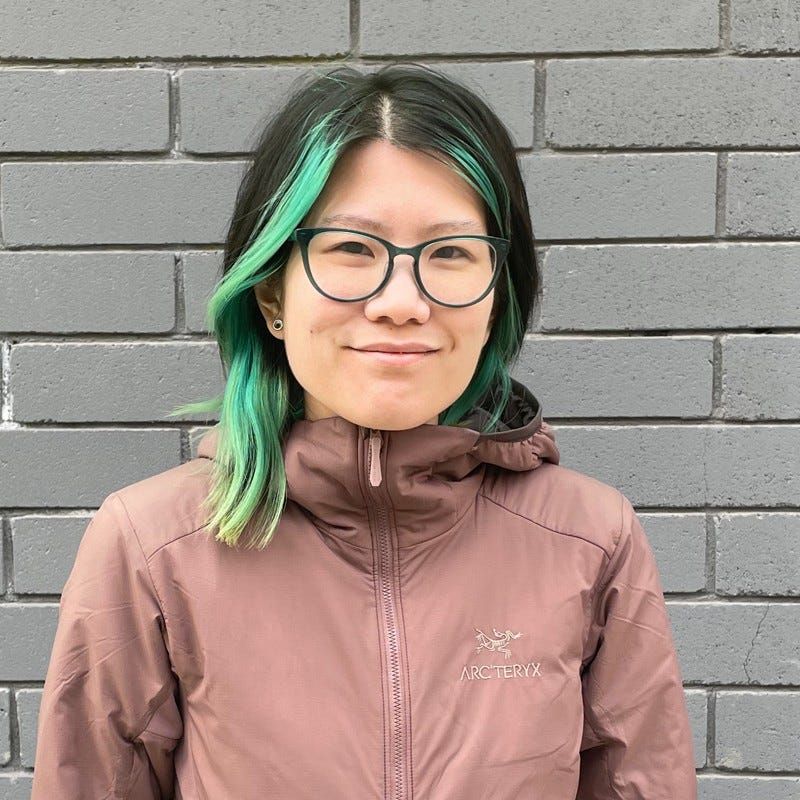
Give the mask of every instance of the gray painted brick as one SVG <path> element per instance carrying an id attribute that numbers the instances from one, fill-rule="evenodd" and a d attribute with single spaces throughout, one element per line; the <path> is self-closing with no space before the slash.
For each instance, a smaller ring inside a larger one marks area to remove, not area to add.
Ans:
<path id="1" fill-rule="evenodd" d="M 795 0 L 730 0 L 731 49 L 738 52 L 800 52 L 800 7 Z"/>
<path id="2" fill-rule="evenodd" d="M 0 765 L 8 764 L 11 759 L 10 728 L 10 690 L 3 687 L 0 691 Z"/>
<path id="3" fill-rule="evenodd" d="M 729 776 L 711 773 L 698 775 L 698 800 L 800 800 L 800 778 L 781 777 Z"/>
<path id="4" fill-rule="evenodd" d="M 724 513 L 714 516 L 716 534 L 716 593 L 722 595 L 800 595 L 800 514 L 775 512 L 771 513 Z"/>
<path id="5" fill-rule="evenodd" d="M 592 426 L 577 425 L 573 426 L 554 426 L 562 465 L 597 478 L 614 486 L 624 493 L 634 505 L 663 506 L 701 506 L 705 504 L 703 477 L 703 431 L 696 426 L 680 425 L 638 426 Z"/>
<path id="6" fill-rule="evenodd" d="M 72 515 L 40 514 L 21 516 L 10 516 L 9 521 L 14 557 L 14 594 L 60 594 L 74 562 L 80 541 L 93 515 L 81 514 Z"/>
<path id="7" fill-rule="evenodd" d="M 21 507 L 98 507 L 108 494 L 131 483 L 178 465 L 180 461 L 180 435 L 177 429 L 148 428 L 143 430 L 127 429 L 0 429 L 0 506 L 9 505 Z"/>
<path id="8" fill-rule="evenodd" d="M 726 691 L 717 692 L 716 705 L 716 766 L 725 769 L 791 772 L 800 770 L 800 692 L 774 692 L 766 691 L 750 692 Z"/>
<path id="9" fill-rule="evenodd" d="M 722 390 L 721 401 L 724 417 L 731 418 L 762 420 L 771 419 L 800 419 L 800 334 L 774 335 L 743 334 L 722 336 Z"/>
<path id="10" fill-rule="evenodd" d="M 0 775 L 0 797 L 3 800 L 30 800 L 32 789 L 33 772 L 5 771 Z"/>
<path id="11" fill-rule="evenodd" d="M 707 427 L 706 436 L 705 461 L 707 490 L 707 502 L 711 505 L 727 506 L 752 505 L 795 505 L 800 494 L 800 425 L 715 425 Z"/>
<path id="12" fill-rule="evenodd" d="M 715 154 L 699 153 L 678 154 L 661 153 L 657 154 L 607 155 L 584 154 L 554 155 L 524 154 L 519 157 L 519 164 L 526 186 L 534 235 L 539 240 L 561 239 L 700 236 L 713 235 L 715 227 L 716 159 Z"/>
<path id="13" fill-rule="evenodd" d="M 169 149 L 170 139 L 169 110 L 169 74 L 165 69 L 0 69 L 0 108 L 4 109 L 0 122 L 0 152 L 95 151 L 163 151 Z M 4 27 L 8 21 L 8 14 L 3 10 Z"/>
<path id="14" fill-rule="evenodd" d="M 687 506 L 721 505 L 726 506 L 758 505 L 769 506 L 795 504 L 800 492 L 800 425 L 611 425 L 601 426 L 585 425 L 555 426 L 562 465 L 589 474 L 618 488 L 636 505 Z"/>
<path id="15" fill-rule="evenodd" d="M 776 685 L 795 686 L 800 682 L 800 604 L 723 601 L 669 601 L 667 605 L 681 667 L 683 683 L 716 684 Z"/>
<path id="16" fill-rule="evenodd" d="M 684 691 L 693 737 L 695 767 L 699 769 L 705 766 L 707 762 L 707 732 L 708 696 L 706 690 L 694 689 Z"/>
<path id="17" fill-rule="evenodd" d="M 705 566 L 706 526 L 704 513 L 659 513 L 653 514 L 639 513 L 640 519 L 654 553 L 664 592 L 696 592 L 704 590 L 706 585 Z"/>
<path id="18" fill-rule="evenodd" d="M 224 240 L 244 164 L 237 161 L 166 161 L 162 162 L 53 161 L 49 162 L 13 162 L 0 165 L 0 184 L 3 188 L 1 213 L 5 243 L 15 246 L 37 244 L 49 245 L 191 243 L 212 243 Z"/>
<path id="19" fill-rule="evenodd" d="M 0 29 L 0 50 L 6 58 L 70 59 L 75 58 L 152 58 L 300 56 L 335 55 L 349 50 L 349 16 L 347 0 L 329 0 L 325 4 L 304 0 L 291 3 L 254 4 L 248 0 L 228 0 L 224 2 L 177 0 L 165 4 L 154 0 L 111 6 L 101 0 L 82 0 L 78 3 L 65 3 L 60 0 L 40 0 L 34 4 L 23 0 L 3 0 L 3 25 Z M 696 26 L 695 17 L 687 25 L 687 36 Z"/>
<path id="20" fill-rule="evenodd" d="M 6 553 L 4 537 L 0 535 L 0 593 L 5 594 L 6 590 L 7 590 L 5 574 L 6 570 L 5 566 L 6 560 L 11 555 Z M 0 532 L 2 532 L 2 527 L 3 517 L 0 515 Z"/>
<path id="21" fill-rule="evenodd" d="M 72 343 L 38 342 L 13 345 L 10 352 L 10 390 L 13 397 L 12 414 L 14 421 L 31 422 L 159 421 L 166 422 L 193 419 L 218 419 L 215 413 L 166 417 L 178 405 L 211 397 L 223 392 L 224 384 L 216 342 L 173 341 L 153 343 Z"/>
<path id="22" fill-rule="evenodd" d="M 800 142 L 800 63 L 795 59 L 743 59 L 738 57 L 702 58 L 611 58 L 556 60 L 547 62 L 546 139 L 550 145 L 560 147 L 654 147 L 797 146 Z"/>
<path id="23" fill-rule="evenodd" d="M 713 329 L 733 327 L 797 326 L 800 321 L 800 244 L 724 244 L 584 245 L 549 246 L 542 262 L 542 300 L 540 326 L 542 331 L 663 329 L 672 330 L 678 328 Z"/>
<path id="24" fill-rule="evenodd" d="M 179 72 L 181 119 L 181 150 L 188 152 L 249 152 L 263 124 L 286 100 L 296 81 L 300 84 L 309 70 L 305 65 L 277 65 L 257 68 L 189 68 Z M 517 147 L 530 148 L 533 143 L 533 119 L 535 66 L 533 62 L 515 61 L 511 62 L 456 63 L 440 62 L 431 65 L 441 72 L 467 84 L 487 101 L 508 128 Z M 370 73 L 383 66 L 352 63 L 353 67 L 364 73 Z M 320 65 L 320 72 L 327 70 L 328 65 Z"/>
<path id="25" fill-rule="evenodd" d="M 241 68 L 188 68 L 177 71 L 181 120 L 180 150 L 193 153 L 250 151 L 265 122 L 284 104 L 295 85 L 299 85 L 311 70 L 310 66 L 304 65 L 276 65 Z"/>
<path id="26" fill-rule="evenodd" d="M 18 332 L 126 332 L 159 333 L 173 330 L 175 322 L 174 279 L 174 256 L 168 252 L 50 252 L 0 251 L 0 329 Z"/>
<path id="27" fill-rule="evenodd" d="M 15 693 L 19 726 L 19 738 L 20 762 L 23 767 L 33 768 L 35 757 L 39 708 L 42 696 L 42 689 L 18 689 Z"/>
<path id="28" fill-rule="evenodd" d="M 501 13 L 491 13 L 491 9 L 477 0 L 469 0 L 456 4 L 432 3 L 425 0 L 400 0 L 391 4 L 378 0 L 361 0 L 360 38 L 361 52 L 367 55 L 444 53 L 453 54 L 512 53 L 673 49 L 692 50 L 717 48 L 718 42 L 718 8 L 716 0 L 677 0 L 666 5 L 654 0 L 621 0 L 586 3 L 579 0 L 528 3 L 523 0 L 513 0 L 495 8 Z"/>
<path id="29" fill-rule="evenodd" d="M 7 642 L 13 640 L 15 647 L 0 647 L 0 681 L 44 681 L 57 627 L 59 603 L 15 603 L 0 603 L 0 641 Z"/>
<path id="30" fill-rule="evenodd" d="M 734 236 L 800 236 L 800 153 L 730 153 L 728 157 L 726 207 L 726 234 Z"/>
<path id="31" fill-rule="evenodd" d="M 546 415 L 560 417 L 617 417 L 634 416 L 705 417 L 712 411 L 712 388 L 713 340 L 709 337 L 605 337 L 601 338 L 534 336 L 526 338 L 514 374 L 525 384 L 533 387 Z"/>
<path id="32" fill-rule="evenodd" d="M 205 317 L 208 300 L 218 279 L 222 277 L 223 251 L 219 250 L 211 252 L 186 252 L 182 253 L 186 328 L 192 332 L 208 333 Z"/>

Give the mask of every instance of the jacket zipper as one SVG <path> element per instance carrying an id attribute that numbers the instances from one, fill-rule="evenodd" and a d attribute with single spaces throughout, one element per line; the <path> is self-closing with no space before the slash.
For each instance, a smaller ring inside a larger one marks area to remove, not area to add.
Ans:
<path id="1" fill-rule="evenodd" d="M 376 501 L 374 505 L 378 522 L 378 577 L 382 617 L 384 622 L 384 642 L 389 683 L 390 710 L 389 729 L 388 791 L 387 800 L 410 800 L 412 796 L 409 777 L 410 768 L 407 762 L 410 737 L 408 729 L 405 699 L 406 690 L 403 681 L 402 656 L 400 624 L 398 616 L 398 589 L 393 578 L 395 553 L 393 551 L 389 521 L 386 505 L 382 500 L 380 488 L 383 482 L 381 465 L 382 433 L 379 429 L 367 430 L 366 469 L 369 485 L 375 489 L 372 493 Z"/>

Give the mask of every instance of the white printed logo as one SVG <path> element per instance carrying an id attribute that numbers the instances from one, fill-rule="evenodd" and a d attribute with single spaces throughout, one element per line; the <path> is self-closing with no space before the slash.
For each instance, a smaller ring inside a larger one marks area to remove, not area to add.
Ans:
<path id="1" fill-rule="evenodd" d="M 511 639 L 517 639 L 522 636 L 522 633 L 512 633 L 509 629 L 502 633 L 493 627 L 493 633 L 495 638 L 490 638 L 479 629 L 475 628 L 478 645 L 476 652 L 486 649 L 492 651 L 499 651 L 505 654 L 506 659 L 510 657 L 511 653 L 508 648 L 508 644 Z"/>
<path id="2" fill-rule="evenodd" d="M 485 680 L 494 678 L 541 677 L 540 667 L 542 662 L 531 662 L 527 663 L 503 664 L 492 665 L 482 664 L 464 665 L 461 675 L 460 680 Z M 503 632 L 499 631 L 495 628 L 492 629 L 493 636 L 488 636 L 478 628 L 474 628 L 478 644 L 474 652 L 479 653 L 484 650 L 503 653 L 506 661 L 512 654 L 508 643 L 519 638 L 524 635 L 520 632 L 515 633 L 508 629 Z"/>

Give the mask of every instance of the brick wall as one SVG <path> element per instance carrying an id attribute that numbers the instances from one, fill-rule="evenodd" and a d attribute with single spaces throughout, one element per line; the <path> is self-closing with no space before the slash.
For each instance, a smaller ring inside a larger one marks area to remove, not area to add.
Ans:
<path id="1" fill-rule="evenodd" d="M 564 463 L 620 487 L 637 507 L 659 562 L 692 719 L 701 800 L 774 800 L 800 797 L 800 105 L 800 2 L 796 0 L 558 0 L 508 0 L 503 3 L 364 0 L 267 4 L 235 0 L 223 3 L 143 1 L 119 10 L 97 0 L 0 3 L 0 547 L 0 799 L 29 797 L 39 699 L 57 621 L 58 598 L 89 517 L 108 492 L 190 458 L 200 427 L 192 417 L 164 421 L 172 406 L 216 393 L 222 385 L 215 345 L 204 331 L 204 302 L 220 264 L 221 243 L 253 135 L 290 83 L 309 66 L 351 58 L 365 66 L 404 56 L 437 66 L 474 85 L 497 110 L 514 136 L 527 185 L 542 271 L 542 297 L 515 376 L 533 388 L 556 431 Z"/>

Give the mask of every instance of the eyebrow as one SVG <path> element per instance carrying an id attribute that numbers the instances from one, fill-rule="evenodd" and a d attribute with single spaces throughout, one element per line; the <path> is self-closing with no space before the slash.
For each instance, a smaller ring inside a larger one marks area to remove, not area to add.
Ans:
<path id="1" fill-rule="evenodd" d="M 381 222 L 356 215 L 344 214 L 337 214 L 324 217 L 319 221 L 319 226 L 325 226 L 331 223 L 343 223 L 367 230 L 372 230 L 387 236 L 390 231 L 388 227 Z M 430 225 L 423 229 L 423 234 L 432 234 L 450 232 L 458 232 L 466 230 L 481 232 L 484 226 L 472 219 L 462 220 L 444 221 Z"/>

